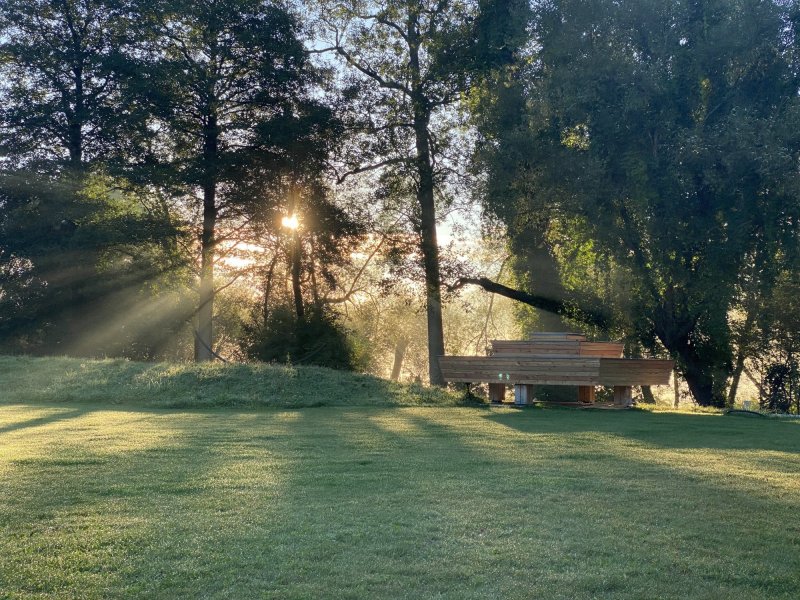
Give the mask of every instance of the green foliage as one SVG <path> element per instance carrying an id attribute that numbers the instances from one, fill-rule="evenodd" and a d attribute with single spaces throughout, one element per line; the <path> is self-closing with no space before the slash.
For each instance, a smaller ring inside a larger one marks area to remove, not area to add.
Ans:
<path id="1" fill-rule="evenodd" d="M 179 223 L 167 212 L 160 212 L 135 192 L 121 192 L 113 179 L 103 176 L 46 178 L 31 172 L 13 172 L 0 175 L 0 204 L 4 209 L 0 218 L 0 344 L 4 350 L 37 354 L 66 353 L 88 356 L 121 355 L 143 358 L 181 355 L 179 344 L 174 338 L 192 312 L 186 303 L 187 272 L 185 258 L 177 244 L 183 234 Z"/>
<path id="2" fill-rule="evenodd" d="M 800 366 L 795 359 L 789 362 L 770 365 L 765 372 L 763 385 L 764 391 L 760 401 L 761 407 L 771 411 L 800 414 Z"/>
<path id="3" fill-rule="evenodd" d="M 273 309 L 266 319 L 255 325 L 247 325 L 245 335 L 245 351 L 250 358 L 272 363 L 303 364 L 317 365 L 337 369 L 355 370 L 362 367 L 357 360 L 358 355 L 351 339 L 351 332 L 345 329 L 337 315 L 330 310 L 322 308 L 313 308 L 307 311 L 303 318 L 299 319 L 293 310 L 286 305 Z"/>
<path id="4" fill-rule="evenodd" d="M 535 60 L 521 56 L 515 66 L 519 81 L 492 95 L 493 112 L 485 118 L 486 158 L 490 168 L 490 208 L 510 224 L 511 237 L 525 244 L 522 225 L 536 218 L 549 232 L 554 225 L 571 228 L 572 250 L 589 240 L 597 264 L 611 260 L 614 272 L 627 277 L 625 288 L 614 293 L 626 303 L 621 323 L 645 347 L 656 353 L 663 346 L 676 358 L 696 401 L 705 405 L 721 405 L 732 361 L 728 312 L 737 303 L 742 275 L 755 262 L 767 288 L 775 275 L 763 266 L 796 248 L 799 189 L 796 165 L 800 148 L 795 46 L 792 3 L 720 0 L 711 2 L 609 1 L 566 1 L 542 3 L 534 19 Z M 570 263 L 562 272 L 570 278 Z"/>
<path id="5" fill-rule="evenodd" d="M 106 0 L 4 0 L 0 18 L 0 92 L 4 101 L 0 111 L 0 156 L 16 167 L 32 164 L 69 165 L 73 168 L 130 155 L 143 139 L 143 113 L 125 92 L 130 80 L 130 60 L 124 53 L 131 27 L 124 4 Z"/>

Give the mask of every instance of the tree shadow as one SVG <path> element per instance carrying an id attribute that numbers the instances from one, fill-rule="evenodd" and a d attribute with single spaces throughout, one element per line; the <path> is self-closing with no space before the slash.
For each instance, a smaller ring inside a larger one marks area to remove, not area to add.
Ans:
<path id="1" fill-rule="evenodd" d="M 543 409 L 535 408 L 511 412 L 493 412 L 483 417 L 491 422 L 513 429 L 521 433 L 555 433 L 566 434 L 601 433 L 610 434 L 666 449 L 759 450 L 800 453 L 800 428 L 797 423 L 764 419 L 745 419 L 732 416 L 649 412 L 640 410 L 608 411 L 585 409 Z"/>
<path id="2" fill-rule="evenodd" d="M 23 430 L 24 429 L 40 427 L 63 421 L 77 418 L 94 411 L 88 408 L 84 409 L 72 408 L 74 409 L 62 409 L 56 412 L 46 415 L 12 423 L 6 425 L 0 426 L 0 434 Z M 37 407 L 37 409 L 44 408 L 52 408 L 50 407 Z"/>
<path id="3" fill-rule="evenodd" d="M 616 594 L 613 585 L 627 585 L 627 597 L 658 596 L 675 577 L 702 588 L 708 597 L 790 584 L 796 557 L 784 557 L 775 563 L 787 569 L 769 582 L 763 560 L 748 558 L 745 549 L 724 557 L 715 551 L 723 529 L 753 538 L 753 546 L 780 548 L 787 540 L 773 528 L 755 537 L 752 531 L 776 512 L 797 508 L 797 497 L 768 498 L 731 487 L 724 478 L 697 476 L 631 456 L 615 444 L 624 412 L 592 421 L 590 414 L 541 410 L 502 413 L 460 409 L 456 416 L 450 410 L 419 408 L 323 408 L 300 410 L 127 410 L 150 422 L 123 433 L 134 440 L 148 427 L 169 427 L 171 434 L 146 448 L 111 455 L 76 438 L 61 442 L 63 453 L 80 452 L 98 464 L 23 464 L 33 477 L 9 481 L 9 502 L 14 502 L 14 534 L 29 551 L 8 562 L 28 578 L 37 577 L 23 560 L 54 552 L 45 539 L 65 529 L 95 527 L 105 546 L 90 547 L 90 567 L 109 573 L 103 584 L 121 595 L 148 597 L 315 597 L 323 585 L 330 597 L 530 597 L 558 589 L 560 597 L 599 597 Z M 619 568 L 609 584 L 609 564 L 624 559 L 625 546 L 636 547 L 640 538 L 647 539 L 653 552 Z M 679 511 L 652 510 L 668 480 Z M 597 432 L 609 433 L 593 450 L 614 456 L 600 465 L 584 445 Z M 725 496 L 724 510 L 705 500 Z M 729 563 L 742 563 L 741 573 L 730 574 Z M 562 456 L 543 454 L 545 448 L 558 448 Z M 113 531 L 103 522 L 104 514 L 115 520 Z M 93 583 L 77 576 L 72 584 Z"/>

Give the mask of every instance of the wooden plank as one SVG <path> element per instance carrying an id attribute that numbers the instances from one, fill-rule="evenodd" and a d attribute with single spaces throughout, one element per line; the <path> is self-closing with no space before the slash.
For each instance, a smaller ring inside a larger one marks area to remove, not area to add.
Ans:
<path id="1" fill-rule="evenodd" d="M 580 402 L 590 404 L 595 402 L 595 386 L 580 386 L 578 389 L 578 398 Z"/>
<path id="2" fill-rule="evenodd" d="M 552 344 L 544 343 L 510 344 L 498 344 L 492 346 L 493 355 L 513 353 L 516 354 L 539 355 L 547 354 L 580 355 L 580 347 L 579 342 L 565 344 L 565 343 Z"/>
<path id="3" fill-rule="evenodd" d="M 501 403 L 504 401 L 506 392 L 506 387 L 504 384 L 494 383 L 489 383 L 489 396 L 490 402 L 495 403 Z"/>
<path id="4" fill-rule="evenodd" d="M 629 386 L 614 386 L 614 402 L 615 406 L 622 407 L 628 407 L 632 405 L 632 388 Z"/>
<path id="5" fill-rule="evenodd" d="M 535 341 L 542 339 L 561 339 L 582 341 L 586 339 L 585 335 L 574 332 L 533 332 L 530 338 Z"/>
<path id="6" fill-rule="evenodd" d="M 492 340 L 491 345 L 494 354 L 506 354 L 510 353 L 525 354 L 553 354 L 591 356 L 602 356 L 616 358 L 621 358 L 624 348 L 624 344 L 612 342 L 589 342 L 578 340 L 535 340 L 531 341 L 503 340 Z"/>
<path id="7" fill-rule="evenodd" d="M 580 356 L 600 356 L 614 358 L 621 358 L 624 350 L 624 344 L 620 343 L 606 342 L 580 342 Z"/>
<path id="8" fill-rule="evenodd" d="M 635 385 L 659 385 L 668 384 L 674 366 L 672 361 L 643 359 L 614 359 L 599 357 L 569 357 L 496 355 L 491 357 L 440 357 L 440 365 L 445 380 L 457 382 L 498 382 L 498 378 L 508 384 L 589 385 L 628 386 Z"/>
<path id="9" fill-rule="evenodd" d="M 645 359 L 612 359 L 600 358 L 600 380 L 603 385 L 618 386 L 643 385 L 664 385 L 669 384 L 672 370 L 674 366 L 673 361 L 667 360 Z"/>

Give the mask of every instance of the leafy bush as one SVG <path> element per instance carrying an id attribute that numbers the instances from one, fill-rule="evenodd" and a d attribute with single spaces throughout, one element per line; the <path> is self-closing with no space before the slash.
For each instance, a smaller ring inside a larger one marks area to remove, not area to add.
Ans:
<path id="1" fill-rule="evenodd" d="M 762 408 L 772 411 L 788 413 L 793 411 L 800 414 L 800 369 L 796 360 L 791 360 L 786 362 L 772 364 L 766 371 L 760 404 Z"/>
<path id="2" fill-rule="evenodd" d="M 315 365 L 338 369 L 355 370 L 361 366 L 350 332 L 341 324 L 336 314 L 329 310 L 323 309 L 309 310 L 307 315 L 299 320 L 289 307 L 281 307 L 272 311 L 268 317 L 260 323 L 246 328 L 245 337 L 245 350 L 248 358 L 269 362 Z"/>

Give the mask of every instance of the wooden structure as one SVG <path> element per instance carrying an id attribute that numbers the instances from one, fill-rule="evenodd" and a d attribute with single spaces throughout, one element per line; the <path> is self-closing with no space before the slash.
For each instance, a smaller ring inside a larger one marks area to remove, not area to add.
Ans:
<path id="1" fill-rule="evenodd" d="M 673 360 L 622 359 L 623 344 L 607 342 L 587 342 L 584 335 L 571 333 L 537 333 L 528 341 L 514 341 L 498 340 L 492 341 L 492 354 L 486 357 L 442 356 L 439 360 L 444 379 L 451 382 L 489 382 L 490 400 L 494 403 L 503 402 L 507 386 L 514 385 L 514 402 L 518 405 L 530 404 L 533 399 L 533 385 L 561 385 L 578 387 L 578 400 L 589 405 L 595 401 L 595 386 L 600 385 L 614 387 L 614 405 L 629 406 L 632 401 L 632 386 L 668 384 L 673 367 Z"/>

